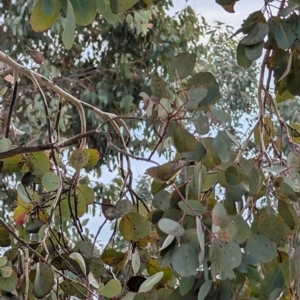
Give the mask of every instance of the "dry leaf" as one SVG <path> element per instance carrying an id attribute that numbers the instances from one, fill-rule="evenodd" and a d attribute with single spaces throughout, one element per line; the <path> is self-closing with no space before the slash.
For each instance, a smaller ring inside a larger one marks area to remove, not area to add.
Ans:
<path id="1" fill-rule="evenodd" d="M 4 81 L 5 80 L 10 83 L 13 84 L 14 84 L 14 77 L 12 75 L 8 74 L 8 75 L 4 77 Z"/>
<path id="2" fill-rule="evenodd" d="M 29 51 L 30 55 L 34 62 L 36 62 L 38 64 L 42 64 L 44 60 L 44 57 L 42 53 L 36 50 L 34 50 L 30 49 Z"/>

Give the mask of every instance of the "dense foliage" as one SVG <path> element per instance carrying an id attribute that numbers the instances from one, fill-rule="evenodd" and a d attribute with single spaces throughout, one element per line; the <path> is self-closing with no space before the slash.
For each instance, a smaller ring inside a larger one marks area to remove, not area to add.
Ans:
<path id="1" fill-rule="evenodd" d="M 0 246 L 4 248 L 0 261 L 0 289 L 2 298 L 43 299 L 297 299 L 299 284 L 299 201 L 300 193 L 299 159 L 300 125 L 290 106 L 300 94 L 298 78 L 300 27 L 299 0 L 262 1 L 262 9 L 246 16 L 241 28 L 233 35 L 230 28 L 218 23 L 214 26 L 209 25 L 188 6 L 173 16 L 168 14 L 172 1 L 130 0 L 68 0 L 4 1 L 0 5 L 4 18 L 0 26 L 1 98 L 1 132 L 0 147 L 1 191 Z M 174 182 L 161 183 L 142 178 L 136 186 L 133 180 L 137 178 L 133 164 L 141 161 L 152 162 L 156 154 L 164 154 L 167 159 L 192 160 L 196 166 L 186 167 Z M 104 217 L 95 236 L 89 234 L 89 216 L 99 217 L 99 206 Z M 118 173 L 111 185 L 103 186 L 101 170 L 104 165 Z M 106 223 L 112 226 L 111 239 L 101 247 L 98 243 Z M 234 12 L 235 0 L 216 0 L 224 9 L 224 13 Z M 254 62 L 259 59 L 263 60 L 260 67 Z M 237 44 L 236 39 L 242 32 L 243 36 Z"/>

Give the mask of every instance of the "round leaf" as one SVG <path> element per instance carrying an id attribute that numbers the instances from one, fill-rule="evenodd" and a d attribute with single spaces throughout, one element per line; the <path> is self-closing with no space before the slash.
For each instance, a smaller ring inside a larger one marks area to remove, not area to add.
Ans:
<path id="1" fill-rule="evenodd" d="M 76 25 L 77 24 L 82 26 L 86 26 L 92 23 L 95 17 L 96 13 L 96 1 L 94 0 L 86 0 L 82 1 L 74 0 L 70 0 L 72 4 L 74 12 Z"/>
<path id="2" fill-rule="evenodd" d="M 231 166 L 226 169 L 225 174 L 226 181 L 231 185 L 236 185 L 242 182 L 242 176 L 238 171 L 236 167 L 232 166 Z"/>
<path id="3" fill-rule="evenodd" d="M 180 276 L 185 277 L 194 276 L 198 273 L 197 269 L 199 266 L 198 255 L 198 251 L 190 244 L 183 244 L 179 246 L 181 247 L 176 248 L 172 255 L 171 260 L 172 265 L 174 269 Z"/>
<path id="4" fill-rule="evenodd" d="M 76 169 L 76 170 L 80 170 L 81 168 L 85 167 L 88 162 L 88 157 L 87 153 L 83 150 L 76 150 L 72 152 L 69 158 L 70 165 Z"/>
<path id="5" fill-rule="evenodd" d="M 138 213 L 132 212 L 122 217 L 119 224 L 119 228 L 121 235 L 126 239 L 124 240 L 136 242 L 141 239 L 145 238 L 149 233 L 149 225 L 145 218 L 141 215 Z"/>
<path id="6" fill-rule="evenodd" d="M 190 75 L 192 72 L 195 66 L 196 60 L 196 54 L 192 53 L 190 54 L 186 52 L 182 52 L 175 56 L 172 62 L 172 65 L 175 70 L 175 75 L 177 75 L 178 73 L 179 79 L 183 79 Z"/>
<path id="7" fill-rule="evenodd" d="M 49 172 L 47 173 L 45 173 L 42 178 L 42 184 L 44 188 L 48 191 L 52 191 L 57 190 L 57 189 L 59 186 L 59 178 L 55 173 Z"/>
<path id="8" fill-rule="evenodd" d="M 259 262 L 264 263 L 268 263 L 272 261 L 276 256 L 277 255 L 277 251 L 276 247 L 273 246 L 268 238 L 263 235 L 259 234 L 253 234 L 248 240 L 245 248 L 248 254 L 255 259 L 256 262 L 252 263 L 255 264 Z"/>
<path id="9" fill-rule="evenodd" d="M 166 233 L 173 236 L 179 236 L 183 235 L 185 230 L 184 229 L 179 223 L 167 218 L 163 218 L 159 220 L 158 225 L 161 230 Z"/>

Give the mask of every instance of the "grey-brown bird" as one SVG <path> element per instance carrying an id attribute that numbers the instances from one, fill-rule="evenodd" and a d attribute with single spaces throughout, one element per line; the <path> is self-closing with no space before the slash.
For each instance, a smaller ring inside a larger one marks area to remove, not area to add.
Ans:
<path id="1" fill-rule="evenodd" d="M 164 182 L 174 181 L 176 177 L 184 167 L 193 165 L 197 165 L 195 161 L 175 160 L 174 160 L 169 162 L 168 162 L 158 166 L 152 167 L 146 170 L 144 174 L 151 176 L 155 181 L 163 183 Z"/>

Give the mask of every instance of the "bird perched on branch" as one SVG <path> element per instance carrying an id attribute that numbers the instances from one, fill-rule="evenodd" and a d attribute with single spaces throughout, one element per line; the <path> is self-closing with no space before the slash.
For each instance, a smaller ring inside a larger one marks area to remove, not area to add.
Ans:
<path id="1" fill-rule="evenodd" d="M 168 162 L 158 166 L 152 167 L 146 170 L 144 174 L 151 176 L 155 181 L 160 182 L 165 182 L 174 181 L 176 177 L 184 167 L 193 165 L 197 165 L 195 161 L 174 160 L 169 162 Z"/>

